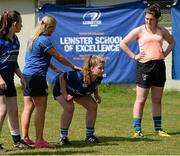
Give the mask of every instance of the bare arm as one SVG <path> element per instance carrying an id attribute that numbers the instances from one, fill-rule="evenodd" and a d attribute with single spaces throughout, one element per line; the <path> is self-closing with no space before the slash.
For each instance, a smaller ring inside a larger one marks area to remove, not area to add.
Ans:
<path id="1" fill-rule="evenodd" d="M 49 54 L 55 58 L 64 65 L 71 67 L 72 69 L 79 70 L 83 70 L 81 68 L 76 66 L 72 64 L 67 60 L 59 53 L 55 50 L 57 49 L 52 48 L 51 47 L 48 51 Z"/>
<path id="2" fill-rule="evenodd" d="M 17 76 L 21 79 L 23 76 L 21 71 L 18 67 L 15 72 Z"/>
<path id="3" fill-rule="evenodd" d="M 99 90 L 97 85 L 97 88 L 94 93 L 94 97 L 96 101 L 98 104 L 101 103 L 101 98 L 99 94 Z"/>
<path id="4" fill-rule="evenodd" d="M 5 89 L 6 91 L 7 87 L 7 86 L 4 80 L 0 74 L 0 89 L 4 90 Z"/>
<path id="5" fill-rule="evenodd" d="M 128 35 L 124 37 L 124 38 L 120 43 L 120 47 L 127 55 L 133 59 L 138 60 L 142 57 L 143 57 L 142 54 L 135 55 L 134 52 L 131 51 L 131 48 L 130 50 L 128 46 L 133 40 L 137 40 L 139 37 L 140 32 L 141 34 L 141 27 L 139 27 L 134 29 L 128 34 Z"/>
<path id="6" fill-rule="evenodd" d="M 51 64 L 49 66 L 50 70 L 51 68 L 54 72 L 61 73 L 62 71 L 58 69 L 55 65 Z"/>
<path id="7" fill-rule="evenodd" d="M 167 29 L 163 28 L 162 27 L 162 31 L 164 39 L 165 40 L 167 41 L 169 45 L 168 46 L 164 52 L 164 55 L 165 57 L 168 56 L 171 51 L 172 51 L 175 46 L 175 42 L 172 36 Z"/>
<path id="8" fill-rule="evenodd" d="M 21 71 L 18 67 L 15 72 L 16 74 L 20 79 L 21 84 L 24 89 L 26 87 L 26 83 Z"/>

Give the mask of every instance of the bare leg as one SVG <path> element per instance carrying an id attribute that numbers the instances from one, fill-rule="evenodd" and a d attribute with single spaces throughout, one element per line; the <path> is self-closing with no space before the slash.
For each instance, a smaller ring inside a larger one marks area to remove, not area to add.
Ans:
<path id="1" fill-rule="evenodd" d="M 7 99 L 7 107 L 8 119 L 8 123 L 11 131 L 14 130 L 19 129 L 19 125 L 18 110 L 17 101 L 17 97 L 9 97 L 5 98 Z"/>
<path id="2" fill-rule="evenodd" d="M 7 101 L 7 109 L 8 119 L 8 123 L 11 133 L 14 143 L 14 147 L 21 149 L 30 149 L 31 147 L 24 143 L 21 139 L 20 131 L 19 126 L 18 108 L 17 103 L 17 97 L 6 97 Z"/>
<path id="3" fill-rule="evenodd" d="M 22 113 L 21 120 L 22 131 L 23 139 L 29 139 L 29 127 L 32 113 L 34 109 L 34 105 L 31 97 L 29 96 L 24 96 L 24 108 Z"/>
<path id="4" fill-rule="evenodd" d="M 158 135 L 161 136 L 170 136 L 166 133 L 161 131 L 162 130 L 161 123 L 162 118 L 161 115 L 161 102 L 163 91 L 163 87 L 157 87 L 153 86 L 151 89 L 152 93 L 152 111 L 154 124 L 154 128 Z"/>
<path id="5" fill-rule="evenodd" d="M 135 133 L 133 137 L 143 137 L 143 135 L 141 131 L 142 131 L 141 128 L 141 122 L 143 114 L 143 111 L 145 103 L 146 100 L 149 92 L 149 89 L 147 89 L 136 86 L 136 99 L 134 104 L 133 113 L 133 123 L 134 131 Z"/>
<path id="6" fill-rule="evenodd" d="M 63 108 L 63 110 L 60 121 L 61 121 L 60 126 L 61 124 L 61 128 L 69 128 L 70 125 L 72 120 L 74 109 L 74 105 L 73 101 L 69 102 L 68 102 L 64 99 L 62 95 L 59 96 L 55 99 L 60 103 Z"/>
<path id="7" fill-rule="evenodd" d="M 98 105 L 92 97 L 91 95 L 85 95 L 87 96 L 80 97 L 75 99 L 76 101 L 77 102 L 83 106 L 87 111 L 86 112 L 86 137 L 85 141 L 91 143 L 100 143 L 100 142 L 97 137 L 94 136 L 95 128 L 94 129 L 97 115 L 97 111 Z"/>
<path id="8" fill-rule="evenodd" d="M 98 106 L 94 99 L 89 95 L 81 97 L 78 98 L 75 98 L 75 101 L 82 105 L 87 111 L 86 114 L 86 127 L 94 127 L 95 125 L 97 114 L 97 110 Z"/>
<path id="9" fill-rule="evenodd" d="M 6 97 L 4 96 L 0 96 L 0 136 L 1 134 L 1 133 L 3 125 L 7 110 L 6 105 Z"/>
<path id="10" fill-rule="evenodd" d="M 146 100 L 149 92 L 149 89 L 147 89 L 136 86 L 136 99 L 134 105 L 133 112 L 133 116 L 136 118 L 142 118 L 143 114 L 143 111 L 145 103 Z"/>
<path id="11" fill-rule="evenodd" d="M 163 87 L 154 87 L 154 85 L 151 89 L 152 95 L 152 110 L 153 116 L 161 116 L 161 103 L 163 91 Z"/>
<path id="12" fill-rule="evenodd" d="M 47 96 L 35 96 L 37 97 L 32 97 L 34 105 L 35 105 L 35 120 L 36 136 L 36 141 L 44 140 L 43 139 L 43 134 L 45 119 L 45 114 L 47 106 Z"/>

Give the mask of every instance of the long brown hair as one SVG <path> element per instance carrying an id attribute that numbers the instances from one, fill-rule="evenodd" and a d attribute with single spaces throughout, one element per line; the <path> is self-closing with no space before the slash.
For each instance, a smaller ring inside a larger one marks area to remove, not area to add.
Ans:
<path id="1" fill-rule="evenodd" d="M 34 31 L 31 36 L 28 43 L 28 47 L 31 52 L 32 46 L 32 45 L 34 41 L 35 40 L 40 36 L 40 35 L 45 34 L 46 36 L 48 28 L 52 26 L 56 27 L 54 26 L 56 26 L 56 21 L 54 17 L 50 16 L 44 16 L 38 23 L 34 30 Z"/>
<path id="2" fill-rule="evenodd" d="M 20 13 L 17 11 L 5 11 L 1 13 L 0 22 L 0 37 L 4 37 L 3 38 L 7 36 L 11 27 L 14 22 L 17 22 L 18 23 L 20 19 Z"/>
<path id="3" fill-rule="evenodd" d="M 93 83 L 92 82 L 91 67 L 95 67 L 95 66 L 100 64 L 104 65 L 105 62 L 105 58 L 103 56 L 91 55 L 86 59 L 86 60 L 84 64 L 82 72 L 83 72 L 84 78 L 84 83 L 89 84 Z"/>

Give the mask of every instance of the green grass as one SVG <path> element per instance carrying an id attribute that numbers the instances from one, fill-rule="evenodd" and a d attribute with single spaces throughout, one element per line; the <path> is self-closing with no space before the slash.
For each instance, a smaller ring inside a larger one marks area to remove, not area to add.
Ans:
<path id="1" fill-rule="evenodd" d="M 10 154 L 17 155 L 31 155 L 35 154 L 42 155 L 83 155 L 87 154 L 92 155 L 139 155 L 141 154 L 146 155 L 171 155 L 180 154 L 180 117 L 179 113 L 180 107 L 180 99 L 179 92 L 173 91 L 165 91 L 163 99 L 163 128 L 173 136 L 167 138 L 157 137 L 153 135 L 153 125 L 151 112 L 151 108 L 150 97 L 147 101 L 144 111 L 143 126 L 143 131 L 146 136 L 143 140 L 136 140 L 132 139 L 132 111 L 133 105 L 135 98 L 135 91 L 132 89 L 128 89 L 113 87 L 110 85 L 101 85 L 100 91 L 102 98 L 102 102 L 99 106 L 98 111 L 98 115 L 96 125 L 96 134 L 102 142 L 101 144 L 97 145 L 93 145 L 85 144 L 83 140 L 85 135 L 85 111 L 82 107 L 77 104 L 72 122 L 69 133 L 69 138 L 73 145 L 68 147 L 60 147 L 53 149 L 43 149 L 21 150 L 14 149 L 12 146 L 12 142 L 7 123 L 7 121 L 5 121 L 2 134 L 2 141 L 6 148 L 12 149 L 12 151 L 7 153 L 9 156 Z M 49 141 L 56 144 L 59 140 L 59 120 L 62 109 L 56 101 L 54 100 L 50 91 L 49 95 L 47 112 L 46 115 L 46 121 L 44 133 L 45 138 Z M 18 89 L 19 116 L 20 116 L 23 106 L 22 92 L 18 87 Z M 35 138 L 34 131 L 34 127 L 33 120 L 32 118 L 30 133 L 33 139 Z"/>

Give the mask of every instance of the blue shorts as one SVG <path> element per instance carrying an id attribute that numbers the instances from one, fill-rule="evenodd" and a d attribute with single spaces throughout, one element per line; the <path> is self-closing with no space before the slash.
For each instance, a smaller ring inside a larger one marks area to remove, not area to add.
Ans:
<path id="1" fill-rule="evenodd" d="M 56 98 L 56 97 L 60 96 L 62 94 L 60 90 L 61 89 L 59 80 L 60 76 L 60 75 L 56 77 L 55 84 L 53 86 L 53 96 L 55 100 Z"/>
<path id="2" fill-rule="evenodd" d="M 13 97 L 17 96 L 16 88 L 15 87 L 14 80 L 13 79 L 9 80 L 3 78 L 7 86 L 7 89 L 5 90 L 0 89 L 0 96 L 3 95 L 4 96 L 5 95 L 7 97 Z"/>
<path id="3" fill-rule="evenodd" d="M 24 96 L 48 96 L 48 88 L 46 78 L 41 76 L 35 76 L 23 75 L 25 79 L 27 87 L 26 85 L 26 88 L 24 90 Z"/>
<path id="4" fill-rule="evenodd" d="M 55 98 L 59 96 L 62 95 L 60 83 L 59 79 L 60 77 L 60 75 L 56 77 L 55 84 L 53 86 L 53 95 L 54 99 L 57 99 Z M 75 98 L 80 97 L 83 95 L 78 95 L 73 93 L 68 90 L 67 89 L 67 93 L 73 96 Z"/>

